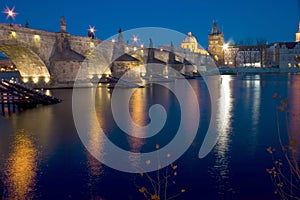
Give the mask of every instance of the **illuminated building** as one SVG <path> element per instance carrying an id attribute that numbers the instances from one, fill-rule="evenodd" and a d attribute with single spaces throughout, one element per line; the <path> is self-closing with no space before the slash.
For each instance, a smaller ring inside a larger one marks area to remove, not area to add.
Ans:
<path id="1" fill-rule="evenodd" d="M 270 45 L 268 49 L 268 63 L 273 66 L 277 66 L 280 68 L 296 68 L 300 67 L 300 43 L 298 42 L 278 42 L 280 43 L 275 43 Z"/>
<path id="2" fill-rule="evenodd" d="M 185 37 L 181 43 L 181 48 L 188 52 L 204 54 L 207 54 L 207 51 L 203 50 L 205 49 L 198 48 L 198 44 L 197 39 L 193 36 L 191 32 L 188 32 L 187 36 Z"/>
<path id="3" fill-rule="evenodd" d="M 218 26 L 219 25 L 215 22 L 214 21 L 212 31 L 208 36 L 208 51 L 213 57 L 215 61 L 218 66 L 224 65 L 224 54 L 223 47 L 225 43 L 224 42 L 224 35 L 223 31 L 219 31 Z"/>
<path id="4" fill-rule="evenodd" d="M 295 42 L 299 42 L 300 40 L 300 21 L 298 27 L 298 32 L 296 32 L 296 38 Z"/>

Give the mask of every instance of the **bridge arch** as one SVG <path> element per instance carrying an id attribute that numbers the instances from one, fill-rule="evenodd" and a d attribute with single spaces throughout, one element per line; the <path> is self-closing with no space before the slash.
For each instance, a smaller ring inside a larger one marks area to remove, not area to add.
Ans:
<path id="1" fill-rule="evenodd" d="M 25 82 L 30 81 L 37 82 L 39 81 L 42 77 L 47 84 L 50 80 L 50 74 L 48 69 L 43 61 L 33 49 L 33 47 L 29 44 L 25 42 L 14 39 L 0 39 L 0 52 L 1 52 L 6 56 L 14 63 L 22 78 L 24 83 Z"/>

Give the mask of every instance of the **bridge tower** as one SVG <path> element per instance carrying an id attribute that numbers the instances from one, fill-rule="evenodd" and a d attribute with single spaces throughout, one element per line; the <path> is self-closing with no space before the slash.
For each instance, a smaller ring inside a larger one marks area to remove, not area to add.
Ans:
<path id="1" fill-rule="evenodd" d="M 215 61 L 218 66 L 224 65 L 224 53 L 223 49 L 224 43 L 224 33 L 218 29 L 218 23 L 214 21 L 212 31 L 209 35 L 208 33 L 208 51 L 213 57 Z"/>

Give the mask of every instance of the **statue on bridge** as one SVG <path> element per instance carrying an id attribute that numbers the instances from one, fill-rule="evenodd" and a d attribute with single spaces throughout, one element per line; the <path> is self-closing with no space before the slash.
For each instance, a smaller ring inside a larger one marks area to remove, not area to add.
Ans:
<path id="1" fill-rule="evenodd" d="M 61 16 L 60 27 L 60 32 L 66 32 L 66 24 L 64 16 Z"/>

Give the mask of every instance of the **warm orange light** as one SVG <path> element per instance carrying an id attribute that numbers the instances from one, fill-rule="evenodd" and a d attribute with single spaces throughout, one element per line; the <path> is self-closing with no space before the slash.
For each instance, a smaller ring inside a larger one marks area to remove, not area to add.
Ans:
<path id="1" fill-rule="evenodd" d="M 11 31 L 11 35 L 14 39 L 16 36 L 16 32 L 15 31 Z"/>
<path id="2" fill-rule="evenodd" d="M 49 77 L 45 77 L 45 81 L 44 79 L 45 83 L 49 83 L 50 82 L 50 78 Z"/>
<path id="3" fill-rule="evenodd" d="M 23 82 L 26 83 L 30 80 L 27 78 L 23 78 Z"/>
<path id="4" fill-rule="evenodd" d="M 39 77 L 35 77 L 32 79 L 35 84 L 39 82 Z"/>
<path id="5" fill-rule="evenodd" d="M 300 32 L 297 32 L 296 35 L 296 42 L 300 42 Z"/>

